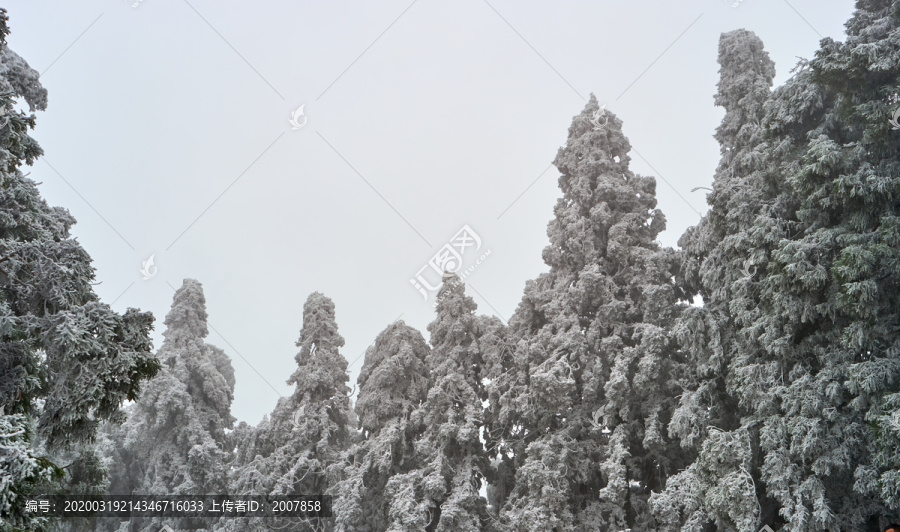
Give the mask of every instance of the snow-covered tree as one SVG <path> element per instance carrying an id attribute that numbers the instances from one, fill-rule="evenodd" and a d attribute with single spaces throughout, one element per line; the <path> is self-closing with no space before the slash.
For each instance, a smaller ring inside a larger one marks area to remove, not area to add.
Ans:
<path id="1" fill-rule="evenodd" d="M 896 518 L 900 499 L 897 435 L 900 382 L 900 304 L 897 297 L 900 286 L 900 238 L 897 197 L 900 192 L 900 150 L 889 120 L 900 103 L 899 3 L 886 1 L 859 1 L 843 44 L 825 38 L 814 60 L 802 63 L 798 73 L 773 93 L 762 120 L 768 192 L 774 191 L 742 231 L 748 263 L 744 278 L 730 283 L 735 299 L 728 308 L 737 330 L 736 348 L 725 372 L 728 391 L 739 403 L 740 428 L 713 433 L 704 443 L 700 459 L 677 481 L 690 509 L 708 512 L 721 530 L 743 529 L 750 515 L 773 503 L 777 513 L 770 525 L 794 531 L 830 529 L 859 530 L 877 526 L 879 518 Z M 673 516 L 681 510 L 671 497 L 658 507 Z"/>
<path id="2" fill-rule="evenodd" d="M 423 425 L 410 422 L 410 415 L 426 400 L 428 389 L 428 372 L 425 364 L 431 350 L 418 331 L 400 321 L 392 324 L 379 334 L 373 346 L 368 349 L 358 380 L 359 394 L 355 407 L 365 439 L 351 448 L 344 471 L 344 477 L 337 490 L 334 511 L 337 532 L 385 532 L 389 526 L 388 510 L 391 504 L 384 491 L 389 480 L 395 475 L 405 474 L 418 468 L 414 444 L 424 429 Z"/>
<path id="3" fill-rule="evenodd" d="M 815 58 L 775 95 L 765 124 L 781 142 L 775 150 L 784 187 L 780 204 L 791 207 L 783 217 L 789 236 L 777 242 L 759 290 L 759 311 L 746 318 L 745 331 L 767 348 L 764 358 L 750 352 L 734 362 L 739 401 L 751 409 L 753 420 L 761 423 L 762 478 L 768 494 L 776 500 L 791 530 L 863 529 L 871 518 L 900 510 L 900 475 L 896 441 L 900 383 L 900 218 L 900 143 L 888 120 L 900 103 L 900 3 L 862 0 L 847 25 L 847 41 L 841 44 L 825 38 Z"/>
<path id="4" fill-rule="evenodd" d="M 230 412 L 235 382 L 235 374 L 229 358 L 221 349 L 204 342 L 208 333 L 206 305 L 201 283 L 187 278 L 174 295 L 172 307 L 165 319 L 164 341 L 157 355 L 163 366 L 158 375 L 148 383 L 139 400 L 128 408 L 129 418 L 121 432 L 124 437 L 117 456 L 122 462 L 109 464 L 113 476 L 134 479 L 134 485 L 123 485 L 122 478 L 115 479 L 114 488 L 126 490 L 119 494 L 154 495 L 212 495 L 228 493 L 225 431 L 232 428 L 234 419 Z M 203 526 L 207 530 L 214 530 L 213 522 L 190 518 L 132 518 L 132 529 L 143 531 L 156 532 L 166 523 L 174 528 Z"/>
<path id="5" fill-rule="evenodd" d="M 136 400 L 142 382 L 154 375 L 160 365 L 152 355 L 149 337 L 153 317 L 131 308 L 122 316 L 100 301 L 93 289 L 94 273 L 90 258 L 68 231 L 76 221 L 64 208 L 50 208 L 39 194 L 36 184 L 20 171 L 23 164 L 31 165 L 43 153 L 37 142 L 27 134 L 35 126 L 35 117 L 15 110 L 12 105 L 22 97 L 32 111 L 46 109 L 47 93 L 38 80 L 39 74 L 7 46 L 8 18 L 5 10 L 0 10 L 0 199 L 0 441 L 0 527 L 30 527 L 39 524 L 23 512 L 23 498 L 62 472 L 41 453 L 53 454 L 92 440 L 101 420 L 121 420 L 118 411 L 125 400 Z"/>
<path id="6" fill-rule="evenodd" d="M 391 532 L 418 530 L 437 532 L 494 530 L 494 517 L 488 514 L 486 499 L 480 495 L 481 487 L 490 474 L 490 464 L 481 439 L 484 420 L 482 401 L 485 397 L 482 381 L 483 356 L 479 344 L 479 322 L 474 313 L 476 306 L 471 297 L 465 295 L 464 285 L 456 274 L 446 274 L 438 294 L 437 317 L 429 325 L 431 350 L 426 361 L 431 385 L 425 402 L 410 415 L 410 422 L 424 427 L 424 431 L 415 442 L 415 458 L 419 467 L 407 473 L 394 475 L 388 482 L 385 490 L 391 501 L 389 515 Z"/>
<path id="7" fill-rule="evenodd" d="M 813 383 L 803 383 L 803 393 L 794 395 L 811 416 L 824 394 L 831 404 L 821 406 L 823 416 L 832 423 L 831 434 L 816 441 L 820 447 L 837 444 L 833 449 L 817 448 L 814 472 L 817 476 L 835 476 L 845 481 L 853 474 L 855 497 L 839 497 L 837 482 L 827 484 L 827 492 L 842 529 L 857 525 L 866 516 L 894 514 L 892 521 L 900 520 L 900 133 L 890 122 L 900 107 L 900 2 L 859 0 L 853 17 L 847 24 L 847 41 L 839 44 L 827 38 L 809 66 L 812 80 L 828 89 L 835 103 L 819 125 L 802 122 L 808 143 L 800 171 L 791 182 L 801 198 L 797 216 L 807 226 L 798 245 L 781 248 L 784 276 L 797 275 L 792 287 L 808 299 L 814 291 L 803 275 L 794 274 L 795 267 L 829 266 L 827 310 L 818 304 L 823 335 L 807 353 L 815 352 L 822 367 Z M 785 490 L 782 484 L 778 486 L 778 499 L 796 496 L 801 490 Z M 870 500 L 880 496 L 880 503 L 861 508 L 860 497 Z M 807 324 L 796 324 L 795 338 L 803 338 Z M 851 419 L 839 424 L 830 420 L 843 412 Z M 851 465 L 838 457 L 852 457 L 856 451 L 860 459 Z M 808 256 L 808 245 L 816 245 L 819 258 Z M 854 447 L 865 440 L 867 455 Z M 843 379 L 845 387 L 835 387 L 835 381 Z M 782 283 L 773 283 L 772 291 L 781 289 Z M 771 460 L 773 476 L 778 462 Z M 869 428 L 865 438 L 856 435 Z"/>
<path id="8" fill-rule="evenodd" d="M 752 279 L 766 270 L 773 232 L 750 231 L 756 220 L 770 220 L 775 193 L 770 166 L 771 151 L 761 123 L 776 71 L 758 36 L 744 29 L 721 34 L 719 45 L 720 80 L 714 102 L 725 109 L 725 115 L 715 134 L 722 155 L 708 200 L 711 208 L 696 227 L 689 228 L 678 242 L 683 249 L 679 281 L 689 296 L 701 295 L 703 306 L 687 308 L 673 328 L 687 357 L 680 403 L 667 430 L 683 447 L 700 453 L 692 468 L 674 478 L 665 492 L 654 496 L 651 502 L 663 530 L 680 530 L 682 525 L 714 522 L 722 529 L 750 529 L 774 522 L 775 510 L 767 500 L 760 505 L 753 480 L 759 478 L 758 463 L 752 461 L 748 446 L 758 446 L 758 431 L 741 425 L 743 412 L 729 386 L 728 369 L 737 355 L 760 348 L 739 333 L 741 323 L 734 316 L 748 317 L 757 310 L 756 284 Z"/>
<path id="9" fill-rule="evenodd" d="M 245 461 L 235 463 L 233 493 L 255 495 L 327 494 L 334 495 L 342 476 L 346 452 L 356 417 L 350 406 L 347 369 L 349 364 L 339 351 L 345 341 L 338 331 L 334 303 L 327 297 L 317 292 L 310 295 L 303 308 L 303 323 L 299 340 L 295 343 L 301 349 L 295 357 L 298 366 L 286 383 L 295 385 L 293 395 L 279 400 L 271 416 L 264 419 L 251 437 L 247 438 L 249 449 L 239 450 Z M 292 530 L 331 530 L 334 524 L 334 518 L 248 518 L 227 520 L 222 525 L 224 530 L 246 530 L 261 526 L 277 529 L 286 527 Z"/>
<path id="10" fill-rule="evenodd" d="M 495 316 L 478 316 L 479 345 L 482 355 L 483 365 L 481 369 L 483 389 L 484 423 L 482 434 L 487 455 L 491 462 L 491 466 L 486 472 L 487 476 L 485 490 L 487 496 L 488 510 L 493 516 L 499 516 L 499 510 L 503 505 L 515 482 L 515 474 L 513 458 L 507 454 L 498 452 L 498 447 L 502 443 L 501 422 L 496 416 L 501 412 L 501 401 L 505 387 L 501 384 L 510 382 L 501 380 L 510 372 L 514 362 L 508 327 Z M 497 527 L 502 529 L 502 524 Z"/>
<path id="11" fill-rule="evenodd" d="M 109 474 L 109 468 L 103 463 L 103 459 L 96 446 L 92 444 L 86 444 L 67 457 L 66 476 L 54 485 L 50 486 L 54 492 L 60 492 L 79 497 L 101 497 L 106 494 L 110 483 Z M 64 519 L 55 519 L 50 522 L 50 529 L 54 532 L 79 532 L 85 530 L 103 531 L 103 523 L 99 517 L 71 517 Z M 59 457 L 53 456 L 60 464 Z M 98 436 L 102 437 L 102 429 Z"/>
<path id="12" fill-rule="evenodd" d="M 563 192 L 547 231 L 551 242 L 542 255 L 551 270 L 527 284 L 523 300 L 510 323 L 512 353 L 507 357 L 505 374 L 491 384 L 492 437 L 501 439 L 495 452 L 512 457 L 516 484 L 504 501 L 503 516 L 516 531 L 621 529 L 650 530 L 654 525 L 645 504 L 651 489 L 660 489 L 666 477 L 680 467 L 684 453 L 665 433 L 678 391 L 674 369 L 678 354 L 670 328 L 680 309 L 673 278 L 677 270 L 676 254 L 654 242 L 666 219 L 656 207 L 655 179 L 634 174 L 628 169 L 630 145 L 621 130 L 622 122 L 592 97 L 581 114 L 574 118 L 566 146 L 561 148 L 554 163 L 561 172 L 560 185 Z"/>

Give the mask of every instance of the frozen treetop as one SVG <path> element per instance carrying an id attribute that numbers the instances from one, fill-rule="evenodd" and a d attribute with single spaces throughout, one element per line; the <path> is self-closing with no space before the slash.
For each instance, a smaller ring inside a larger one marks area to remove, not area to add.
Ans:
<path id="1" fill-rule="evenodd" d="M 164 322 L 168 329 L 162 334 L 167 341 L 178 343 L 182 339 L 202 340 L 208 336 L 206 304 L 201 283 L 194 279 L 185 279 L 181 288 L 177 290 L 173 298 L 173 305 Z"/>
<path id="2" fill-rule="evenodd" d="M 2 29 L 0 36 L 0 93 L 11 93 L 23 96 L 28 104 L 31 111 L 47 109 L 48 95 L 47 89 L 43 87 L 39 81 L 40 73 L 30 67 L 26 61 L 8 47 L 6 41 L 6 35 L 9 31 L 6 24 L 7 16 L 5 11 L 0 14 Z"/>

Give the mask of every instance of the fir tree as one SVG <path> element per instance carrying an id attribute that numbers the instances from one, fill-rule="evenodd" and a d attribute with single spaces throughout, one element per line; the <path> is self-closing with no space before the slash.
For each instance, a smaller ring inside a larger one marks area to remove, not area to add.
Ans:
<path id="1" fill-rule="evenodd" d="M 783 142 L 775 150 L 784 187 L 781 204 L 792 207 L 783 217 L 789 236 L 779 241 L 760 287 L 760 311 L 749 318 L 744 329 L 766 347 L 766 357 L 751 354 L 736 361 L 735 373 L 740 401 L 752 409 L 753 420 L 761 423 L 762 480 L 792 530 L 861 529 L 891 508 L 898 510 L 896 427 L 885 421 L 897 411 L 900 382 L 900 327 L 898 293 L 900 286 L 900 239 L 897 196 L 900 191 L 900 150 L 888 120 L 898 105 L 900 70 L 897 2 L 860 0 L 847 28 L 847 41 L 841 44 L 825 38 L 815 58 L 775 95 L 766 126 Z"/>
<path id="2" fill-rule="evenodd" d="M 345 344 L 336 324 L 334 303 L 320 292 L 310 294 L 303 308 L 303 325 L 296 345 L 301 349 L 295 357 L 298 366 L 286 383 L 295 385 L 293 395 L 279 400 L 271 416 L 263 420 L 249 441 L 251 448 L 240 452 L 250 461 L 236 464 L 233 489 L 235 493 L 270 496 L 324 494 L 334 495 L 342 476 L 344 457 L 356 419 L 350 405 L 347 369 L 348 363 L 339 350 Z M 299 530 L 332 530 L 334 525 L 334 518 L 229 519 L 222 525 L 224 530 L 246 530 L 261 526 Z"/>
<path id="3" fill-rule="evenodd" d="M 499 509 L 502 508 L 515 480 L 513 459 L 506 454 L 497 452 L 502 440 L 502 435 L 499 429 L 501 423 L 497 416 L 500 410 L 503 387 L 500 383 L 511 371 L 513 360 L 508 328 L 497 317 L 477 316 L 477 325 L 479 332 L 479 346 L 482 354 L 483 366 L 481 370 L 483 390 L 484 418 L 484 427 L 482 433 L 487 456 L 491 461 L 491 467 L 486 471 L 487 479 L 486 492 L 489 512 L 494 516 L 499 516 Z"/>
<path id="4" fill-rule="evenodd" d="M 759 479 L 759 464 L 747 449 L 758 444 L 758 431 L 741 425 L 746 409 L 741 409 L 729 385 L 728 368 L 737 355 L 760 348 L 739 334 L 741 324 L 734 315 L 748 316 L 755 312 L 758 299 L 754 276 L 764 273 L 773 239 L 784 235 L 749 230 L 757 220 L 770 220 L 776 190 L 769 163 L 772 151 L 761 124 L 776 70 L 757 35 L 744 29 L 721 34 L 719 45 L 720 80 L 714 102 L 726 110 L 715 137 L 719 141 L 721 157 L 709 201 L 710 209 L 697 226 L 687 230 L 678 243 L 683 247 L 680 283 L 689 296 L 702 295 L 703 306 L 687 308 L 674 330 L 688 358 L 680 403 L 667 430 L 684 448 L 699 452 L 697 461 L 651 501 L 664 530 L 679 530 L 687 521 L 693 525 L 715 522 L 721 529 L 752 529 L 761 519 L 771 523 L 776 513 L 770 501 L 763 501 L 765 508 L 760 507 L 754 481 Z"/>
<path id="5" fill-rule="evenodd" d="M 123 486 L 121 480 L 115 483 L 116 489 L 125 489 L 125 494 L 166 496 L 175 495 L 212 495 L 228 493 L 225 431 L 232 428 L 234 419 L 230 412 L 235 382 L 235 376 L 230 360 L 222 350 L 204 342 L 208 332 L 205 299 L 200 282 L 187 278 L 174 295 L 172 307 L 165 319 L 164 341 L 157 355 L 163 364 L 162 370 L 147 386 L 141 397 L 130 409 L 119 456 L 123 461 L 119 467 L 136 480 L 133 485 Z M 175 527 L 214 529 L 213 520 L 194 518 L 132 518 L 130 529 L 156 532 L 165 524 Z"/>
<path id="6" fill-rule="evenodd" d="M 378 335 L 374 345 L 367 350 L 364 363 L 358 379 L 359 393 L 356 410 L 365 439 L 354 446 L 348 453 L 348 461 L 335 503 L 336 532 L 383 532 L 389 528 L 388 510 L 391 504 L 384 491 L 389 480 L 395 475 L 406 474 L 418 468 L 413 444 L 425 428 L 410 421 L 410 415 L 426 400 L 428 389 L 428 372 L 425 364 L 431 351 L 421 334 L 401 321 L 393 323 Z"/>
<path id="7" fill-rule="evenodd" d="M 848 38 L 844 44 L 825 39 L 810 66 L 811 80 L 828 88 L 836 103 L 820 128 L 811 128 L 804 165 L 793 184 L 802 200 L 797 215 L 807 226 L 804 242 L 822 242 L 820 253 L 830 261 L 829 310 L 825 333 L 840 355 L 840 363 L 820 354 L 828 363 L 808 397 L 837 396 L 833 381 L 838 377 L 848 378 L 839 403 L 854 420 L 839 428 L 826 445 L 836 440 L 842 444 L 834 450 L 819 453 L 820 468 L 854 474 L 854 492 L 868 499 L 882 499 L 860 511 L 859 497 L 839 499 L 842 526 L 863 522 L 856 515 L 890 515 L 886 508 L 892 509 L 895 522 L 900 516 L 900 377 L 900 201 L 900 134 L 890 121 L 900 106 L 900 2 L 859 0 L 853 17 L 846 25 Z M 857 431 L 866 426 L 860 416 L 868 423 L 867 452 L 854 468 L 838 461 L 840 454 L 852 456 Z M 824 407 L 826 419 L 832 414 Z"/>
<path id="8" fill-rule="evenodd" d="M 814 60 L 801 63 L 800 72 L 774 92 L 761 123 L 768 143 L 768 165 L 775 193 L 743 231 L 757 246 L 747 248 L 753 264 L 763 255 L 762 268 L 748 271 L 745 279 L 731 285 L 746 290 L 748 302 L 730 306 L 740 345 L 727 369 L 728 390 L 740 403 L 741 428 L 706 441 L 699 461 L 679 484 L 699 481 L 691 507 L 705 506 L 721 529 L 736 530 L 752 504 L 773 500 L 780 520 L 769 524 L 795 531 L 830 529 L 859 530 L 873 526 L 897 504 L 896 417 L 898 382 L 898 241 L 897 223 L 898 149 L 888 121 L 898 102 L 898 3 L 886 1 L 859 1 L 844 44 L 825 39 Z M 734 443 L 741 440 L 744 451 L 738 453 Z M 734 472 L 743 465 L 742 479 Z"/>
<path id="9" fill-rule="evenodd" d="M 389 531 L 421 530 L 439 532 L 493 530 L 493 517 L 488 514 L 486 501 L 480 494 L 481 486 L 491 474 L 489 461 L 481 439 L 481 431 L 484 425 L 482 370 L 484 363 L 478 340 L 480 335 L 474 301 L 465 295 L 464 286 L 456 274 L 446 274 L 438 294 L 437 317 L 428 327 L 432 349 L 426 361 L 431 384 L 425 402 L 410 415 L 410 422 L 423 426 L 424 430 L 415 443 L 415 457 L 419 468 L 407 473 L 395 475 L 387 482 L 386 492 L 391 499 Z"/>
<path id="10" fill-rule="evenodd" d="M 648 497 L 683 461 L 683 452 L 665 434 L 677 392 L 674 366 L 678 353 L 669 330 L 680 309 L 677 302 L 679 294 L 672 280 L 678 268 L 673 250 L 661 248 L 654 240 L 665 225 L 665 218 L 656 207 L 655 179 L 633 174 L 628 168 L 630 146 L 615 115 L 599 106 L 593 95 L 583 112 L 574 119 L 566 146 L 561 148 L 554 163 L 561 172 L 560 185 L 563 192 L 548 230 L 551 243 L 542 254 L 551 271 L 528 283 L 524 297 L 511 322 L 513 351 L 506 375 L 496 381 L 497 403 L 493 416 L 501 442 L 496 452 L 513 457 L 516 485 L 504 503 L 503 516 L 515 530 L 653 529 L 653 523 L 645 504 Z"/>
<path id="11" fill-rule="evenodd" d="M 0 527 L 36 527 L 40 522 L 23 513 L 23 499 L 37 489 L 45 489 L 52 475 L 61 480 L 62 471 L 38 451 L 55 455 L 93 440 L 99 423 L 104 420 L 122 420 L 118 413 L 123 401 L 136 399 L 142 382 L 154 375 L 160 365 L 150 352 L 149 334 L 153 317 L 131 308 L 122 316 L 100 301 L 93 290 L 94 273 L 89 256 L 68 232 L 76 220 L 63 208 L 50 208 L 39 194 L 35 183 L 19 170 L 23 164 L 31 165 L 43 153 L 37 142 L 27 134 L 35 126 L 35 116 L 12 110 L 15 99 L 24 98 L 31 111 L 46 109 L 47 93 L 38 80 L 40 75 L 6 45 L 8 30 L 6 10 L 0 10 L 0 197 L 0 323 L 0 457 Z M 72 476 L 56 489 L 79 485 Z"/>

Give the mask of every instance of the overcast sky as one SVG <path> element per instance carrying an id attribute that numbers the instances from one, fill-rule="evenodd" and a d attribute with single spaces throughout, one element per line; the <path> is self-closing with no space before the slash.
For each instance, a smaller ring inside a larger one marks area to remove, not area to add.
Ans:
<path id="1" fill-rule="evenodd" d="M 152 311 L 157 319 L 153 345 L 161 345 L 164 317 L 183 278 L 197 278 L 204 286 L 211 330 L 208 340 L 231 355 L 237 378 L 233 415 L 254 425 L 291 389 L 284 383 L 294 369 L 303 302 L 317 290 L 333 298 L 353 385 L 362 365 L 364 351 L 385 326 L 399 317 L 424 333 L 433 316 L 434 294 L 421 284 L 427 302 L 409 279 L 435 280 L 428 262 L 466 226 L 475 234 L 455 241 L 464 270 L 475 266 L 465 281 L 481 312 L 509 320 L 526 282 L 547 269 L 540 258 L 558 190 L 556 168 L 547 168 L 566 139 L 572 117 L 582 111 L 590 92 L 621 118 L 633 148 L 631 170 L 657 177 L 659 204 L 669 220 L 662 244 L 675 246 L 679 236 L 706 211 L 705 191 L 690 193 L 693 187 L 710 185 L 720 152 L 712 135 L 724 112 L 714 106 L 719 34 L 742 27 L 758 33 L 777 66 L 776 85 L 786 80 L 799 57 L 812 58 L 821 37 L 844 40 L 844 22 L 852 15 L 852 0 L 615 0 L 532 2 L 505 0 L 337 2 L 288 1 L 248 2 L 201 0 L 18 0 L 6 3 L 10 18 L 9 46 L 39 71 L 50 96 L 48 110 L 39 113 L 35 135 L 47 155 L 30 170 L 47 202 L 67 208 L 79 221 L 72 231 L 94 260 L 100 297 L 120 312 L 131 306 Z"/>

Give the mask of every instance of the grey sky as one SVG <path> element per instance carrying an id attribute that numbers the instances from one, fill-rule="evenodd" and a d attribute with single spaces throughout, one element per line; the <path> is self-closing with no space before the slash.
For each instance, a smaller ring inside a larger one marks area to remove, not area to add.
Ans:
<path id="1" fill-rule="evenodd" d="M 669 221 L 661 242 L 670 246 L 706 209 L 703 191 L 691 193 L 693 186 L 710 186 L 719 151 L 712 135 L 723 113 L 712 102 L 718 75 L 717 52 L 719 33 L 743 27 L 759 34 L 777 66 L 776 85 L 786 80 L 799 57 L 812 58 L 821 37 L 844 38 L 843 24 L 853 12 L 851 0 L 739 0 L 735 0 L 515 2 L 511 0 L 336 2 L 285 1 L 139 0 L 53 0 L 6 1 L 10 17 L 9 46 L 40 72 L 50 99 L 34 133 L 47 155 L 30 170 L 49 204 L 65 206 L 78 220 L 73 232 L 95 261 L 100 297 L 119 311 L 136 306 L 157 316 L 154 345 L 159 346 L 174 288 L 189 276 L 203 282 L 212 331 L 208 340 L 232 356 L 237 382 L 233 414 L 255 424 L 291 389 L 284 383 L 293 370 L 304 300 L 316 290 L 334 299 L 353 385 L 362 363 L 362 354 L 378 333 L 398 316 L 424 333 L 433 311 L 408 280 L 466 223 L 477 233 L 489 255 L 465 281 L 481 312 L 509 319 L 527 281 L 547 269 L 540 257 L 558 190 L 556 168 L 548 168 L 590 92 L 621 118 L 632 146 L 632 171 L 657 177 L 659 203 Z M 141 265 L 153 253 L 158 273 L 142 280 Z M 306 126 L 292 130 L 291 113 L 303 104 Z"/>

